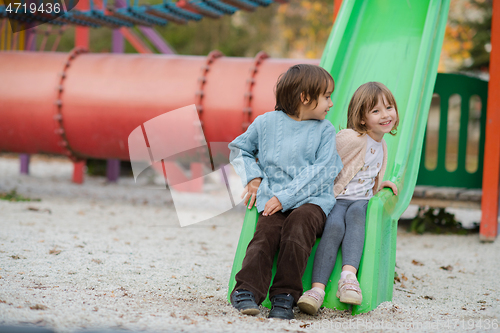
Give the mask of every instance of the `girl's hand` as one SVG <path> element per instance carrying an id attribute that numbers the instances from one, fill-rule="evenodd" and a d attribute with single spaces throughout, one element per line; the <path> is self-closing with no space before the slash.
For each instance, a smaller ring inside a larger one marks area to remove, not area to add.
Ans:
<path id="1" fill-rule="evenodd" d="M 250 197 L 248 209 L 252 208 L 256 200 L 257 191 L 259 186 L 260 186 L 262 179 L 263 178 L 255 178 L 249 182 L 245 187 L 243 192 L 241 196 L 245 203 L 247 202 L 247 198 Z"/>
<path id="2" fill-rule="evenodd" d="M 381 183 L 381 188 L 385 188 L 386 187 L 391 188 L 394 194 L 394 195 L 398 195 L 398 190 L 396 186 L 393 182 L 389 181 L 385 181 Z"/>
<path id="3" fill-rule="evenodd" d="M 265 216 L 271 215 L 283 209 L 282 205 L 279 200 L 276 196 L 274 196 L 266 203 L 265 208 L 262 214 Z"/>

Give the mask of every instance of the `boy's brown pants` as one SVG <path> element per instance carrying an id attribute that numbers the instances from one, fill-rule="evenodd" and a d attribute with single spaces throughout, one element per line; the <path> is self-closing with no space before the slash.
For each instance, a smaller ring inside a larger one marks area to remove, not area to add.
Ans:
<path id="1" fill-rule="evenodd" d="M 302 283 L 302 276 L 305 270 L 310 253 L 317 237 L 321 236 L 327 216 L 317 204 L 305 204 L 297 208 L 284 212 L 278 212 L 268 216 L 259 216 L 255 234 L 248 246 L 241 270 L 236 275 L 236 285 L 234 290 L 244 289 L 253 292 L 257 304 L 261 304 L 266 299 L 268 288 L 270 297 L 279 294 L 291 294 L 297 302 L 303 292 Z M 271 288 L 269 288 L 272 276 L 272 268 L 275 255 L 278 250 L 277 269 Z"/>

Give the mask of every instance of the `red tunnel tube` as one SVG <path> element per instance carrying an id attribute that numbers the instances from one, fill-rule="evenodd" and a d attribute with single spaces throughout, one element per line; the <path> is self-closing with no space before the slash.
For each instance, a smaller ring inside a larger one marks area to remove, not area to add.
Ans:
<path id="1" fill-rule="evenodd" d="M 0 52 L 0 152 L 69 154 L 64 147 L 65 140 L 73 156 L 80 158 L 114 159 L 129 160 L 127 142 L 129 134 L 138 126 L 151 119 L 166 112 L 192 104 L 202 105 L 200 116 L 207 142 L 229 142 L 244 131 L 244 124 L 252 121 L 259 115 L 274 109 L 274 86 L 279 75 L 296 63 L 318 64 L 320 60 L 280 59 L 264 59 L 258 64 L 254 58 L 213 57 L 211 63 L 203 56 L 106 54 L 81 53 L 72 57 L 65 53 L 41 52 Z M 252 95 L 250 102 L 251 114 L 246 113 L 248 102 L 247 94 L 251 89 Z M 54 118 L 60 112 L 63 120 L 59 123 Z M 249 88 L 249 81 L 253 79 L 253 86 Z M 64 133 L 59 133 L 62 126 Z"/>

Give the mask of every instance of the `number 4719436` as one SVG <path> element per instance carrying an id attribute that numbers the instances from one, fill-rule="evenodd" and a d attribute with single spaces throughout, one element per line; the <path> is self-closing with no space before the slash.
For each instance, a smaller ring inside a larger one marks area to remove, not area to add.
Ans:
<path id="1" fill-rule="evenodd" d="M 50 14 L 53 13 L 57 14 L 61 12 L 61 4 L 56 2 L 56 3 L 47 2 L 47 3 L 42 2 L 37 7 L 37 4 L 33 3 L 28 4 L 24 3 L 9 3 L 5 9 L 6 12 L 11 13 L 15 13 L 17 14 L 20 10 L 20 14 L 24 14 L 29 12 L 32 14 L 42 13 L 46 13 Z M 12 8 L 17 5 L 17 8 Z"/>

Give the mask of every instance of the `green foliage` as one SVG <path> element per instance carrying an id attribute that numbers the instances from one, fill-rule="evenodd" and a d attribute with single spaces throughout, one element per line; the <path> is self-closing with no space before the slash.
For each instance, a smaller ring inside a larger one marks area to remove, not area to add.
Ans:
<path id="1" fill-rule="evenodd" d="M 474 21 L 470 22 L 471 28 L 476 32 L 472 40 L 473 45 L 470 53 L 472 60 L 472 65 L 463 68 L 469 70 L 488 70 L 489 66 L 490 52 L 486 49 L 489 44 L 491 48 L 491 34 L 492 12 L 492 4 L 493 0 L 473 0 L 472 2 L 481 12 L 483 16 L 481 20 Z"/>
<path id="2" fill-rule="evenodd" d="M 24 201 L 41 201 L 41 199 L 33 199 L 25 197 L 19 194 L 18 194 L 16 189 L 14 189 L 7 193 L 0 193 L 0 200 L 4 200 L 13 202 Z"/>
<path id="3" fill-rule="evenodd" d="M 476 233 L 479 231 L 477 226 L 472 229 L 465 229 L 460 222 L 456 220 L 454 214 L 449 213 L 443 208 L 428 208 L 420 207 L 417 216 L 412 220 L 409 231 L 420 234 L 426 233 L 443 234 L 465 234 Z"/>
<path id="4" fill-rule="evenodd" d="M 479 14 L 478 17 L 470 18 L 466 17 L 460 24 L 464 25 L 469 27 L 473 33 L 471 40 L 472 45 L 470 51 L 469 49 L 471 63 L 463 65 L 461 69 L 466 70 L 479 70 L 488 71 L 489 66 L 491 42 L 492 5 L 493 0 L 470 0 L 473 9 Z"/>
<path id="5" fill-rule="evenodd" d="M 198 22 L 192 21 L 185 25 L 168 24 L 166 27 L 157 27 L 156 29 L 175 50 L 178 54 L 191 55 L 206 55 L 211 51 L 215 49 L 219 50 L 227 56 L 240 57 L 249 56 L 253 56 L 261 50 L 269 38 L 271 25 L 278 6 L 278 4 L 273 4 L 268 7 L 259 7 L 253 12 L 249 12 L 239 11 L 230 16 L 224 16 L 218 19 L 204 18 Z"/>
<path id="6" fill-rule="evenodd" d="M 107 176 L 107 160 L 99 159 L 88 159 L 86 162 L 87 169 L 86 173 L 91 176 Z M 120 176 L 124 177 L 128 177 L 133 176 L 132 167 L 130 161 L 120 161 Z"/>
<path id="7" fill-rule="evenodd" d="M 88 159 L 86 162 L 87 169 L 87 173 L 88 175 L 97 176 L 105 176 L 106 174 L 107 162 L 106 160 L 98 159 Z"/>

